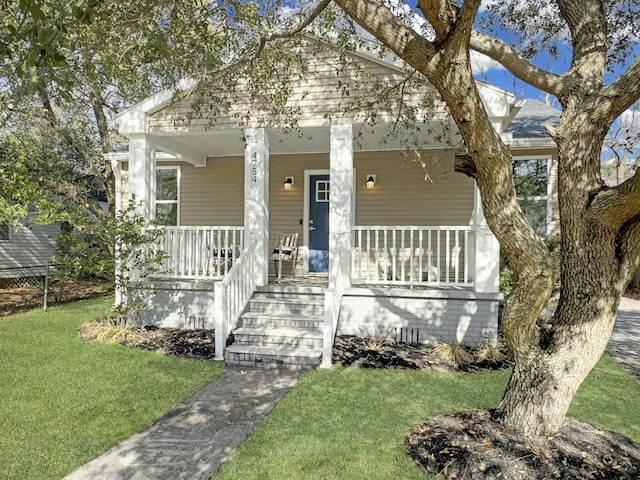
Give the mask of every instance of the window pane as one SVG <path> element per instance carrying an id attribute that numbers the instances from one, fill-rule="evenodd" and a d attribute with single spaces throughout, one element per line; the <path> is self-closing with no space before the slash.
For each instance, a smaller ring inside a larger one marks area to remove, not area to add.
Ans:
<path id="1" fill-rule="evenodd" d="M 528 159 L 526 160 L 514 160 L 513 165 L 513 171 L 516 193 L 520 197 L 547 196 L 547 191 L 548 171 L 547 169 L 548 159 Z"/>
<path id="2" fill-rule="evenodd" d="M 178 196 L 178 169 L 158 169 L 156 172 L 156 200 L 177 200 Z"/>
<path id="3" fill-rule="evenodd" d="M 163 203 L 161 204 L 156 204 L 156 220 L 159 225 L 172 226 L 177 226 L 177 203 Z"/>
<path id="4" fill-rule="evenodd" d="M 10 228 L 9 224 L 5 223 L 1 223 L 3 224 L 0 224 L 0 240 L 10 240 Z"/>
<path id="5" fill-rule="evenodd" d="M 542 236 L 546 236 L 547 230 L 547 200 L 542 200 L 520 199 L 519 201 L 522 209 L 526 216 L 538 235 Z"/>

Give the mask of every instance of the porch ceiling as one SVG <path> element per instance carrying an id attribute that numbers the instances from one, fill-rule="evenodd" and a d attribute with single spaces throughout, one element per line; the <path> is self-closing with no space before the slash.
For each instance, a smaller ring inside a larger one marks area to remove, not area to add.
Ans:
<path id="1" fill-rule="evenodd" d="M 239 156 L 244 155 L 243 131 L 239 129 L 226 129 L 200 132 L 160 135 L 153 135 L 159 149 L 195 165 L 204 165 L 205 157 Z M 329 153 L 330 143 L 330 127 L 304 127 L 300 133 L 292 132 L 286 133 L 281 130 L 267 129 L 270 154 Z M 368 127 L 354 125 L 354 151 L 398 150 L 407 148 L 407 135 L 403 138 L 402 134 L 391 137 L 384 134 L 388 127 L 384 126 Z M 429 134 L 424 135 L 423 144 L 430 148 L 440 148 L 444 146 L 441 140 L 443 132 L 442 125 L 425 127 Z"/>

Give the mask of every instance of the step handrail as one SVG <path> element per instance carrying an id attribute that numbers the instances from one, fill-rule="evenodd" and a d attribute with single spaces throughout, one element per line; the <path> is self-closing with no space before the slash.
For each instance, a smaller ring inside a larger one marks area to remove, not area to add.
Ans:
<path id="1" fill-rule="evenodd" d="M 254 293 L 256 289 L 255 258 L 257 254 L 257 244 L 254 242 L 246 247 L 223 279 L 214 285 L 214 317 L 215 339 L 215 355 L 214 360 L 223 361 L 226 342 L 230 332 L 236 325 L 240 316 Z"/>

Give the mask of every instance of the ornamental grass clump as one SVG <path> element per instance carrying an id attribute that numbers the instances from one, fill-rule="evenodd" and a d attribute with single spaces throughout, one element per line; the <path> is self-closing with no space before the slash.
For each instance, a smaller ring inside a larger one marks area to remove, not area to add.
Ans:
<path id="1" fill-rule="evenodd" d="M 106 316 L 88 321 L 81 325 L 78 331 L 81 338 L 87 340 L 105 343 L 119 344 L 138 335 L 140 329 L 124 314 L 117 312 L 113 312 Z"/>
<path id="2" fill-rule="evenodd" d="M 449 344 L 443 343 L 436 345 L 433 349 L 433 353 L 442 359 L 442 361 L 453 366 L 453 367 L 457 369 L 473 363 L 474 357 L 467 348 L 459 344 Z"/>

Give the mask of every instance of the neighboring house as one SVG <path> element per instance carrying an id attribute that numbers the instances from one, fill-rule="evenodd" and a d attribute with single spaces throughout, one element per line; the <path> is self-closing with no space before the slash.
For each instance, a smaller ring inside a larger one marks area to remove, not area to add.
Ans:
<path id="1" fill-rule="evenodd" d="M 53 224 L 28 226 L 24 224 L 14 227 L 8 224 L 0 224 L 0 285 L 12 285 L 21 286 L 33 284 L 46 274 L 49 260 L 53 253 L 54 246 L 51 238 L 59 233 L 60 227 L 58 223 Z"/>
<path id="2" fill-rule="evenodd" d="M 129 140 L 129 152 L 110 155 L 122 182 L 123 201 L 133 193 L 143 204 L 142 213 L 166 225 L 162 248 L 169 258 L 148 284 L 150 296 L 140 314 L 149 323 L 190 328 L 216 328 L 216 357 L 234 363 L 303 364 L 330 364 L 334 335 L 365 335 L 426 343 L 447 342 L 474 346 L 496 343 L 498 326 L 499 245 L 485 222 L 474 180 L 453 170 L 457 150 L 442 140 L 442 124 L 456 131 L 441 104 L 422 131 L 428 147 L 421 151 L 424 169 L 398 141 L 383 139 L 382 130 L 396 119 L 380 114 L 375 128 L 363 128 L 360 115 L 326 115 L 341 99 L 342 86 L 357 83 L 361 94 L 370 86 L 368 78 L 349 71 L 336 76 L 337 55 L 329 49 L 309 57 L 308 74 L 293 90 L 303 136 L 287 132 L 259 113 L 244 127 L 237 119 L 252 106 L 238 105 L 211 125 L 207 118 L 186 122 L 191 113 L 190 102 L 174 103 L 169 92 L 160 93 L 121 113 L 114 122 Z M 519 191 L 541 234 L 558 228 L 552 206 L 555 146 L 542 132 L 541 123 L 557 119 L 539 102 L 522 102 L 494 86 L 478 84 L 492 122 L 513 150 L 517 180 L 534 173 L 533 180 L 520 181 Z M 296 275 L 277 283 L 272 253 L 278 233 L 298 234 Z M 400 81 L 402 71 L 395 65 L 363 53 L 352 54 L 361 69 L 388 82 Z M 431 90 L 427 87 L 412 93 L 418 101 Z M 236 342 L 225 350 L 225 342 L 232 332 Z"/>

